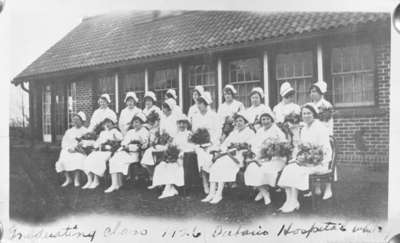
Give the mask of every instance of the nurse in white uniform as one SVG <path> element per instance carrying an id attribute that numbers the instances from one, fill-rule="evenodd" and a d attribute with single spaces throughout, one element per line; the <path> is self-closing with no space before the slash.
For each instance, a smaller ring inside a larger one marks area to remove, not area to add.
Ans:
<path id="1" fill-rule="evenodd" d="M 195 86 L 192 93 L 192 96 L 194 103 L 189 109 L 188 112 L 188 118 L 191 123 L 192 121 L 192 119 L 195 114 L 199 112 L 198 105 L 198 99 L 204 91 L 204 90 L 203 86 Z"/>
<path id="2" fill-rule="evenodd" d="M 142 110 L 146 117 L 153 111 L 157 112 L 160 116 L 161 115 L 161 111 L 159 107 L 157 106 L 156 105 L 157 99 L 155 93 L 151 91 L 146 91 L 144 95 L 144 106 L 143 110 Z"/>
<path id="3" fill-rule="evenodd" d="M 318 109 L 311 102 L 302 107 L 301 113 L 303 121 L 305 125 L 302 129 L 300 135 L 300 141 L 303 143 L 308 143 L 322 147 L 323 153 L 323 159 L 321 165 L 311 166 L 303 166 L 296 163 L 296 156 L 293 156 L 294 159 L 283 169 L 281 176 L 278 182 L 278 186 L 285 188 L 286 196 L 286 200 L 280 210 L 285 213 L 291 212 L 298 209 L 300 205 L 298 201 L 298 190 L 304 191 L 309 190 L 309 178 L 310 174 L 321 173 L 325 173 L 329 171 L 328 167 L 332 156 L 332 152 L 329 138 L 329 134 L 326 127 L 316 118 L 318 114 Z M 293 154 L 297 156 L 297 150 L 296 148 Z"/>
<path id="4" fill-rule="evenodd" d="M 124 108 L 121 112 L 118 123 L 119 128 L 124 137 L 127 132 L 134 116 L 141 111 L 136 105 L 139 101 L 135 93 L 136 92 L 128 92 L 125 97 L 124 102 L 126 104 L 126 108 Z"/>
<path id="5" fill-rule="evenodd" d="M 238 112 L 244 110 L 244 104 L 234 98 L 237 94 L 237 90 L 233 87 L 235 86 L 229 84 L 224 87 L 223 92 L 224 102 L 219 106 L 218 111 L 218 115 L 220 122 L 220 124 L 221 130 L 223 125 L 227 118 L 228 119 L 233 120 L 233 115 Z"/>
<path id="6" fill-rule="evenodd" d="M 123 175 L 127 177 L 130 164 L 135 163 L 139 163 L 140 155 L 142 149 L 146 149 L 148 145 L 149 137 L 149 133 L 147 129 L 142 125 L 147 121 L 145 116 L 141 111 L 134 115 L 132 122 L 132 129 L 128 130 L 121 143 L 121 146 L 115 153 L 109 161 L 109 171 L 111 175 L 111 180 L 112 182 L 109 188 L 105 190 L 105 193 L 109 193 L 119 189 L 122 185 L 123 179 Z"/>
<path id="7" fill-rule="evenodd" d="M 172 162 L 162 161 L 155 167 L 153 181 L 151 188 L 158 186 L 164 186 L 164 189 L 162 193 L 158 198 L 160 199 L 173 196 L 178 195 L 178 191 L 176 190 L 175 186 L 180 187 L 184 186 L 184 177 L 183 160 L 183 156 L 184 152 L 193 151 L 194 145 L 189 143 L 189 138 L 191 133 L 188 129 L 190 125 L 188 117 L 181 113 L 177 120 L 177 124 L 178 131 L 173 139 L 172 144 L 176 145 L 180 151 L 177 162 Z"/>
<path id="8" fill-rule="evenodd" d="M 103 122 L 104 130 L 100 134 L 98 138 L 94 144 L 96 150 L 90 153 L 84 162 L 84 168 L 86 173 L 88 177 L 87 183 L 81 188 L 86 189 L 94 189 L 100 184 L 99 177 L 103 177 L 106 170 L 106 163 L 110 158 L 112 153 L 109 146 L 101 146 L 110 141 L 121 141 L 123 138 L 122 134 L 119 131 L 115 126 L 112 120 L 107 117 Z M 101 147 L 105 147 L 104 149 Z"/>
<path id="9" fill-rule="evenodd" d="M 173 99 L 175 101 L 175 105 L 174 109 L 176 109 L 176 110 L 181 112 L 183 111 L 181 106 L 176 104 L 178 104 L 178 97 L 176 93 L 175 89 L 168 89 L 165 94 L 165 99 Z"/>
<path id="10" fill-rule="evenodd" d="M 107 94 L 102 94 L 98 100 L 99 108 L 95 110 L 91 118 L 89 128 L 88 126 L 88 131 L 93 132 L 98 125 L 107 118 L 114 122 L 115 124 L 117 121 L 117 116 L 115 112 L 108 107 L 111 102 L 111 97 Z"/>
<path id="11" fill-rule="evenodd" d="M 254 87 L 251 92 L 250 95 L 251 105 L 250 107 L 246 109 L 247 116 L 249 120 L 249 123 L 255 127 L 257 129 L 260 127 L 259 122 L 260 117 L 262 112 L 266 110 L 270 110 L 271 112 L 271 109 L 263 103 L 264 101 L 264 92 L 262 88 L 260 87 Z"/>
<path id="12" fill-rule="evenodd" d="M 79 170 L 83 170 L 83 162 L 87 156 L 85 154 L 75 151 L 78 144 L 77 138 L 81 137 L 88 132 L 87 128 L 82 125 L 86 120 L 86 116 L 84 112 L 80 111 L 72 117 L 72 122 L 74 126 L 66 131 L 63 137 L 61 145 L 61 150 L 59 158 L 55 165 L 55 168 L 58 173 L 64 172 L 65 177 L 65 181 L 62 185 L 62 187 L 65 187 L 72 183 L 71 172 L 74 176 L 74 187 L 80 187 L 79 174 Z"/>
<path id="13" fill-rule="evenodd" d="M 310 91 L 310 97 L 315 106 L 318 108 L 318 112 L 320 113 L 323 109 L 327 108 L 331 108 L 333 107 L 331 103 L 324 98 L 324 95 L 327 91 L 327 84 L 323 81 L 318 81 L 311 86 Z M 323 124 L 327 127 L 329 134 L 329 135 L 333 135 L 333 118 L 330 118 L 327 122 L 323 121 Z"/>
<path id="14" fill-rule="evenodd" d="M 261 115 L 260 119 L 261 123 L 261 127 L 257 131 L 255 136 L 251 141 L 251 149 L 255 154 L 255 160 L 257 160 L 261 166 L 255 163 L 250 163 L 247 167 L 244 176 L 246 186 L 254 186 L 259 192 L 254 200 L 257 201 L 264 199 L 265 205 L 269 205 L 271 201 L 269 191 L 269 187 L 275 187 L 278 174 L 284 167 L 287 158 L 278 157 L 274 157 L 269 160 L 261 158 L 261 151 L 263 147 L 263 143 L 267 140 L 270 140 L 278 142 L 282 142 L 286 141 L 285 135 L 275 123 L 275 115 L 268 110 L 266 110 Z"/>
<path id="15" fill-rule="evenodd" d="M 212 155 L 209 153 L 209 149 L 214 145 L 217 145 L 221 132 L 218 122 L 218 117 L 216 113 L 210 108 L 212 101 L 211 94 L 208 92 L 206 90 L 198 100 L 198 107 L 200 112 L 193 116 L 192 129 L 193 132 L 200 128 L 206 129 L 210 135 L 210 146 L 204 148 L 197 145 L 196 151 L 199 169 L 202 176 L 203 186 L 204 191 L 207 195 L 209 192 L 209 186 L 208 175 L 211 164 Z"/>
<path id="16" fill-rule="evenodd" d="M 235 123 L 235 129 L 230 133 L 226 139 L 220 146 L 219 150 L 221 154 L 216 156 L 219 156 L 214 163 L 210 166 L 210 191 L 206 198 L 201 201 L 205 202 L 209 202 L 213 204 L 219 203 L 222 199 L 222 195 L 224 187 L 226 182 L 235 182 L 237 173 L 243 165 L 243 150 L 238 150 L 235 155 L 225 154 L 230 149 L 231 144 L 248 143 L 255 136 L 253 130 L 248 127 L 248 119 L 245 112 L 240 112 L 235 115 L 234 119 Z"/>

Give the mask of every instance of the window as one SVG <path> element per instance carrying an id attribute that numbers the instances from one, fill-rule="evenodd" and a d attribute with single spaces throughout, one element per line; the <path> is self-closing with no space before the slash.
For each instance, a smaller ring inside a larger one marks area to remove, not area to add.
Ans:
<path id="1" fill-rule="evenodd" d="M 313 81 L 314 75 L 313 55 L 312 51 L 307 51 L 305 52 L 297 52 L 281 54 L 277 54 L 276 65 L 276 75 L 278 100 L 280 100 L 279 92 L 281 84 L 285 82 L 289 82 L 292 86 L 296 92 L 294 102 L 301 105 L 309 101 L 309 89 L 311 86 Z"/>
<path id="2" fill-rule="evenodd" d="M 52 141 L 52 137 L 51 116 L 51 89 L 50 85 L 47 85 L 43 87 L 42 94 L 42 127 L 43 141 L 46 142 L 50 142 Z"/>
<path id="3" fill-rule="evenodd" d="M 98 79 L 98 96 L 99 96 L 104 93 L 106 93 L 110 95 L 111 101 L 110 108 L 114 110 L 115 110 L 115 80 L 114 76 L 110 76 L 104 76 Z"/>
<path id="4" fill-rule="evenodd" d="M 132 73 L 127 73 L 122 75 L 122 88 L 123 92 L 122 97 L 122 101 L 124 100 L 126 93 L 130 91 L 134 91 L 139 99 L 139 102 L 143 101 L 144 94 L 145 90 L 145 73 L 143 72 L 130 72 Z M 137 107 L 142 107 L 142 103 L 139 103 Z"/>
<path id="5" fill-rule="evenodd" d="M 365 45 L 361 45 L 341 47 L 332 49 L 331 62 L 332 84 L 333 89 L 332 91 L 334 105 L 343 107 L 350 106 L 355 106 L 374 105 L 374 58 L 372 46 L 367 44 Z"/>
<path id="6" fill-rule="evenodd" d="M 169 89 L 173 89 L 175 90 L 177 95 L 179 95 L 178 73 L 178 70 L 175 68 L 170 68 L 172 69 L 168 69 L 156 70 L 154 73 L 152 82 L 151 86 L 155 93 L 157 97 L 157 100 L 162 101 L 164 100 L 164 96 L 167 90 Z M 179 97 L 177 101 L 178 103 L 179 101 Z"/>
<path id="7" fill-rule="evenodd" d="M 261 63 L 260 59 L 256 58 L 251 58 L 247 59 L 243 59 L 231 61 L 228 64 L 228 83 L 231 83 L 237 89 L 238 93 L 238 98 L 246 107 L 250 106 L 250 100 L 249 96 L 251 91 L 253 87 L 260 86 L 261 78 Z"/>
<path id="8" fill-rule="evenodd" d="M 68 86 L 67 91 L 67 102 L 68 120 L 68 128 L 72 127 L 73 126 L 72 121 L 72 116 L 77 113 L 77 108 L 76 89 L 76 82 L 73 82 Z"/>
<path id="9" fill-rule="evenodd" d="M 63 135 L 64 135 L 66 128 L 68 117 L 67 119 L 66 107 L 67 103 L 66 102 L 66 87 L 65 83 L 61 82 L 58 82 L 54 84 L 53 97 L 54 95 L 54 126 L 53 124 L 54 130 L 55 140 L 57 141 L 61 141 Z"/>
<path id="10" fill-rule="evenodd" d="M 191 94 L 195 86 L 200 85 L 204 87 L 205 91 L 207 91 L 211 93 L 213 101 L 212 107 L 216 110 L 217 98 L 217 93 L 216 84 L 217 80 L 216 76 L 217 74 L 215 68 L 214 69 L 211 65 L 203 64 L 200 64 L 196 65 L 189 65 L 188 68 L 188 75 L 187 80 L 188 78 L 189 86 L 190 94 Z M 193 100 L 191 95 L 190 95 L 191 104 L 193 104 Z"/>

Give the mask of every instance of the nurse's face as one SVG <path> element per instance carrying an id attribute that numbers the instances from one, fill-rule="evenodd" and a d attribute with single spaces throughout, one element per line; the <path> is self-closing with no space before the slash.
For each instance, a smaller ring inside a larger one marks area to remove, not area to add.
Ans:
<path id="1" fill-rule="evenodd" d="M 198 91 L 194 90 L 192 94 L 192 97 L 195 102 L 196 104 L 198 100 L 198 99 L 200 96 Z"/>
<path id="2" fill-rule="evenodd" d="M 186 122 L 182 121 L 179 121 L 177 125 L 178 125 L 178 130 L 181 131 L 185 131 L 187 129 L 187 125 Z"/>
<path id="3" fill-rule="evenodd" d="M 307 124 L 311 124 L 312 123 L 314 119 L 313 112 L 309 109 L 305 107 L 302 110 L 302 117 L 303 121 Z"/>
<path id="4" fill-rule="evenodd" d="M 107 108 L 108 107 L 108 103 L 105 99 L 101 98 L 100 98 L 98 102 L 99 103 L 99 107 L 102 108 Z"/>
<path id="5" fill-rule="evenodd" d="M 140 128 L 142 124 L 140 120 L 139 119 L 135 119 L 132 121 L 132 125 L 134 129 L 139 129 Z"/>
<path id="6" fill-rule="evenodd" d="M 261 101 L 261 98 L 259 94 L 258 93 L 254 93 L 250 98 L 251 99 L 251 103 L 253 106 L 257 106 L 260 105 Z"/>
<path id="7" fill-rule="evenodd" d="M 226 102 L 231 102 L 233 100 L 233 96 L 231 92 L 232 91 L 224 90 L 224 98 Z"/>
<path id="8" fill-rule="evenodd" d="M 310 97 L 312 101 L 319 101 L 322 97 L 322 96 L 318 91 L 316 87 L 312 87 L 314 88 L 311 88 L 310 93 Z"/>
<path id="9" fill-rule="evenodd" d="M 261 125 L 266 128 L 272 127 L 270 126 L 273 124 L 273 120 L 267 115 L 265 115 L 261 117 Z"/>
<path id="10" fill-rule="evenodd" d="M 153 104 L 153 100 L 150 98 L 146 98 L 145 101 L 145 107 L 150 108 Z"/>
<path id="11" fill-rule="evenodd" d="M 169 107 L 164 105 L 163 107 L 162 105 L 162 110 L 165 115 L 168 116 L 171 114 L 171 108 L 169 108 Z"/>
<path id="12" fill-rule="evenodd" d="M 131 109 L 133 109 L 135 106 L 135 100 L 134 102 L 133 98 L 128 98 L 126 102 L 127 107 Z"/>
<path id="13" fill-rule="evenodd" d="M 200 112 L 205 112 L 207 110 L 207 106 L 204 102 L 200 101 L 197 105 L 198 105 L 198 110 L 199 108 Z"/>
<path id="14" fill-rule="evenodd" d="M 241 117 L 237 117 L 235 120 L 235 124 L 238 129 L 240 130 L 244 128 L 246 124 L 245 120 Z"/>

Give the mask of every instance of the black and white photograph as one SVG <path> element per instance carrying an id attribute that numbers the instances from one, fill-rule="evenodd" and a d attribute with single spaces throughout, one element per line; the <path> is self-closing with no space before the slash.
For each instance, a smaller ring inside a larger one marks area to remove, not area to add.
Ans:
<path id="1" fill-rule="evenodd" d="M 0 73 L 8 104 L 9 116 L 1 118 L 6 124 L 3 152 L 9 156 L 5 161 L 2 208 L 8 204 L 1 223 L 0 238 L 7 242 L 366 242 L 399 242 L 400 229 L 393 227 L 400 218 L 399 169 L 396 147 L 400 133 L 397 112 L 400 73 L 393 79 L 393 69 L 400 64 L 400 47 L 393 44 L 400 41 L 400 6 L 400 1 L 356 1 L 351 5 L 345 1 L 335 3 L 280 1 L 260 2 L 230 1 L 195 3 L 180 1 L 158 1 L 143 3 L 136 1 L 48 1 L 1 0 L 0 18 L 6 69 Z"/>

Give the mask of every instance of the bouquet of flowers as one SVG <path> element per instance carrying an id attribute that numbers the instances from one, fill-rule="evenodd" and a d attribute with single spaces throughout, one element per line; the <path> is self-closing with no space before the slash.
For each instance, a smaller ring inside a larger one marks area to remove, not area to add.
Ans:
<path id="1" fill-rule="evenodd" d="M 154 110 L 145 118 L 147 118 L 147 122 L 150 124 L 154 124 L 156 121 L 160 120 L 160 118 L 159 114 L 155 111 Z"/>
<path id="2" fill-rule="evenodd" d="M 141 149 L 142 143 L 138 140 L 134 140 L 132 141 L 128 144 L 123 146 L 122 150 L 128 152 L 135 152 L 140 149 Z"/>
<path id="3" fill-rule="evenodd" d="M 204 128 L 198 128 L 191 136 L 189 140 L 192 143 L 199 145 L 210 143 L 210 135 L 208 130 Z"/>
<path id="4" fill-rule="evenodd" d="M 250 146 L 248 143 L 244 142 L 245 143 L 231 143 L 228 147 L 228 149 L 233 149 L 233 148 L 237 150 L 249 150 Z"/>
<path id="5" fill-rule="evenodd" d="M 164 157 L 166 162 L 169 163 L 176 163 L 178 159 L 180 152 L 180 150 L 177 145 L 171 144 L 169 144 L 165 152 L 165 157 Z"/>
<path id="6" fill-rule="evenodd" d="M 115 140 L 107 140 L 106 142 L 101 145 L 101 151 L 111 151 L 113 153 L 120 147 L 121 141 Z"/>
<path id="7" fill-rule="evenodd" d="M 297 114 L 294 112 L 291 113 L 284 117 L 284 123 L 299 124 L 301 120 L 301 118 L 300 114 Z"/>
<path id="8" fill-rule="evenodd" d="M 168 145 L 166 144 L 171 143 L 173 138 L 167 133 L 165 132 L 159 133 L 161 132 L 157 131 L 156 134 L 155 144 L 160 145 Z"/>
<path id="9" fill-rule="evenodd" d="M 329 107 L 324 106 L 320 107 L 319 108 L 319 119 L 324 122 L 326 122 L 333 118 L 334 111 L 333 107 Z"/>
<path id="10" fill-rule="evenodd" d="M 95 132 L 89 132 L 80 137 L 77 137 L 76 140 L 78 141 L 78 145 L 76 146 L 75 151 L 87 155 L 91 153 L 93 151 L 94 147 L 93 145 L 95 141 L 97 138 L 97 136 Z"/>
<path id="11" fill-rule="evenodd" d="M 265 159 L 269 160 L 273 157 L 289 157 L 293 151 L 293 147 L 291 143 L 287 142 L 279 142 L 275 140 L 266 139 L 268 140 L 264 141 L 263 146 L 260 152 L 261 154 L 261 159 Z"/>
<path id="12" fill-rule="evenodd" d="M 322 163 L 323 155 L 324 155 L 323 150 L 321 146 L 314 145 L 307 143 L 309 144 L 299 144 L 299 148 L 298 146 L 299 151 L 297 154 L 296 159 L 298 164 L 302 166 L 316 166 Z"/>

